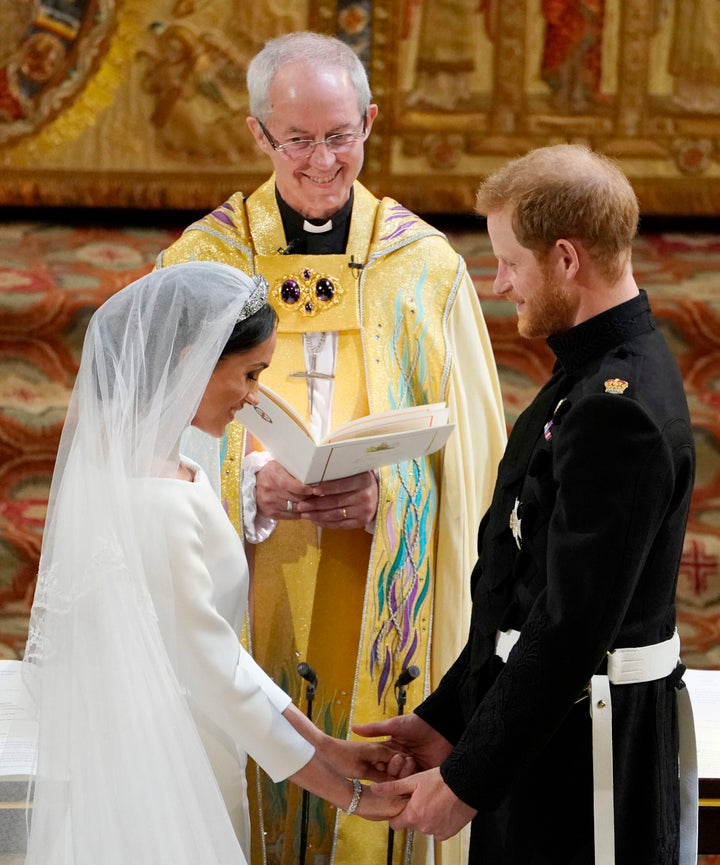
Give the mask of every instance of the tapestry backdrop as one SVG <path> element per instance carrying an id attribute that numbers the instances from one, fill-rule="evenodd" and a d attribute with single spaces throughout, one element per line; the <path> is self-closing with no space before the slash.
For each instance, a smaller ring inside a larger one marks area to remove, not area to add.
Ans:
<path id="1" fill-rule="evenodd" d="M 561 140 L 585 141 L 618 159 L 638 190 L 644 213 L 711 214 L 720 209 L 720 0 L 393 0 L 255 0 L 241 4 L 224 0 L 0 0 L 0 204 L 99 205 L 209 209 L 237 190 L 252 191 L 265 176 L 265 160 L 255 149 L 245 124 L 248 108 L 244 77 L 249 60 L 268 38 L 301 28 L 336 34 L 354 47 L 367 66 L 380 114 L 368 143 L 364 182 L 376 193 L 390 195 L 420 213 L 471 212 L 476 181 L 511 157 L 532 147 Z"/>

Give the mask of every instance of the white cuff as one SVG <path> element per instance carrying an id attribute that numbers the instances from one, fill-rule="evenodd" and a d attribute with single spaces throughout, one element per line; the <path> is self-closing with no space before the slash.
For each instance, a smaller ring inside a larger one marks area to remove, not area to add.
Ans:
<path id="1" fill-rule="evenodd" d="M 256 474 L 261 469 L 273 458 L 267 451 L 253 451 L 246 455 L 242 460 L 241 487 L 243 514 L 243 527 L 245 540 L 250 543 L 257 544 L 267 539 L 274 530 L 277 524 L 276 520 L 258 515 L 256 497 Z"/>

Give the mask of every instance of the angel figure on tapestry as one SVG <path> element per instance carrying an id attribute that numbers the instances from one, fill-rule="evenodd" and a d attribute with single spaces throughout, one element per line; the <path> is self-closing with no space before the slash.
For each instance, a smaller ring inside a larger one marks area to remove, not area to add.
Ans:
<path id="1" fill-rule="evenodd" d="M 199 159 L 205 161 L 232 160 L 252 152 L 252 145 L 237 133 L 247 112 L 244 75 L 254 47 L 248 53 L 216 31 L 199 32 L 189 25 L 173 23 L 169 25 L 155 24 L 156 52 L 139 51 L 138 56 L 148 67 L 142 78 L 142 88 L 153 96 L 155 106 L 151 118 L 159 142 L 165 150 L 183 158 Z"/>

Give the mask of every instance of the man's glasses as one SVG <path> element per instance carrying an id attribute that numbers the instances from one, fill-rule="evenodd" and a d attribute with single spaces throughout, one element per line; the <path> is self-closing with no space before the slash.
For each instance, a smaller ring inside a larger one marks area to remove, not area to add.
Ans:
<path id="1" fill-rule="evenodd" d="M 333 153 L 341 153 L 347 151 L 354 145 L 356 141 L 364 139 L 366 132 L 366 113 L 362 120 L 362 130 L 355 132 L 335 134 L 319 140 L 295 138 L 281 144 L 271 135 L 262 122 L 256 119 L 264 135 L 274 151 L 283 153 L 292 158 L 306 157 L 310 155 L 318 145 L 323 144 Z"/>

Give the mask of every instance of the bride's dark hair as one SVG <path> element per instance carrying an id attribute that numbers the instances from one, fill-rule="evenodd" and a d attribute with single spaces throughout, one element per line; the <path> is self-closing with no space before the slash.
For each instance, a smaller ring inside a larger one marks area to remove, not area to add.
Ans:
<path id="1" fill-rule="evenodd" d="M 276 327 L 278 319 L 277 313 L 269 304 L 265 304 L 254 314 L 235 323 L 232 331 L 220 355 L 220 359 L 233 354 L 249 350 L 261 344 L 270 337 Z"/>

